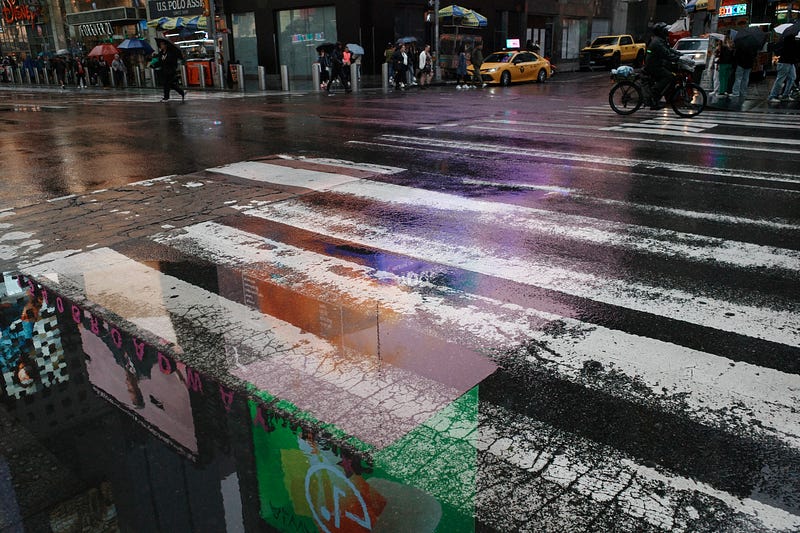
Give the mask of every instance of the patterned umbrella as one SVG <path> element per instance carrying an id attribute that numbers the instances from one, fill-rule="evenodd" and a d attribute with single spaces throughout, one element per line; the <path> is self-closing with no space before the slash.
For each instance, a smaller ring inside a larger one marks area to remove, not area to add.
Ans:
<path id="1" fill-rule="evenodd" d="M 439 18 L 447 19 L 452 25 L 472 28 L 483 27 L 487 26 L 487 21 L 486 17 L 472 10 L 456 5 L 450 5 L 439 10 Z"/>
<path id="2" fill-rule="evenodd" d="M 468 10 L 460 19 L 460 26 L 475 28 L 480 27 L 487 27 L 488 22 L 486 17 L 472 10 Z"/>
<path id="3" fill-rule="evenodd" d="M 457 5 L 451 5 L 440 9 L 439 12 L 439 18 L 452 17 L 463 17 L 465 13 L 470 10 Z"/>

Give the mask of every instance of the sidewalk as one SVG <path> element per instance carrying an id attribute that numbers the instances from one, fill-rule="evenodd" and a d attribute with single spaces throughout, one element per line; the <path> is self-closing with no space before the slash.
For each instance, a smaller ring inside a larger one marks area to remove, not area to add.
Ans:
<path id="1" fill-rule="evenodd" d="M 746 98 L 720 97 L 709 93 L 707 107 L 708 111 L 735 111 L 779 114 L 800 114 L 800 101 L 790 101 L 777 104 L 772 104 L 768 103 L 768 96 L 774 82 L 774 78 L 769 77 L 761 81 L 753 82 L 748 86 Z"/>

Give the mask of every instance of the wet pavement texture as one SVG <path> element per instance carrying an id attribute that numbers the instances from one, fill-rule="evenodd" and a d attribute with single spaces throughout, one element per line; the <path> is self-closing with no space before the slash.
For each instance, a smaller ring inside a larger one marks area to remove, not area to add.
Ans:
<path id="1" fill-rule="evenodd" d="M 190 93 L 187 103 L 157 104 L 155 92 L 0 91 L 4 162 L 0 187 L 0 344 L 3 368 L 0 446 L 0 531 L 795 531 L 800 529 L 799 298 L 800 118 L 751 98 L 738 110 L 714 108 L 690 121 L 661 110 L 620 117 L 607 107 L 608 74 L 561 74 L 546 83 L 458 92 L 452 87 L 328 96 L 311 93 L 241 95 Z"/>

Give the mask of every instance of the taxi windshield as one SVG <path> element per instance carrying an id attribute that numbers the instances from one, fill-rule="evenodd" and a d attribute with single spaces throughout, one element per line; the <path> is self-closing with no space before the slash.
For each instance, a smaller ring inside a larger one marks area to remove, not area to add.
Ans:
<path id="1" fill-rule="evenodd" d="M 484 61 L 486 63 L 506 63 L 510 62 L 515 53 L 511 52 L 495 52 L 486 57 Z"/>

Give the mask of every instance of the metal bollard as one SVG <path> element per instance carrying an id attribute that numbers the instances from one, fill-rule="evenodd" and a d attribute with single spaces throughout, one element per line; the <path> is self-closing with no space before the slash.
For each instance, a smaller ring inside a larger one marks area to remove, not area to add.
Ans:
<path id="1" fill-rule="evenodd" d="M 188 85 L 187 80 L 187 69 L 185 64 L 181 65 L 180 66 L 180 71 L 181 83 L 184 88 Z"/>
<path id="2" fill-rule="evenodd" d="M 44 86 L 45 85 L 49 85 L 50 83 L 49 74 L 47 70 L 48 69 L 43 69 Z"/>
<path id="3" fill-rule="evenodd" d="M 122 84 L 123 88 L 127 88 L 128 87 L 127 70 L 123 72 L 123 77 Z"/>
<path id="4" fill-rule="evenodd" d="M 19 84 L 23 84 L 24 82 L 24 80 L 21 68 L 17 68 L 16 71 L 16 76 L 19 81 Z"/>
<path id="5" fill-rule="evenodd" d="M 314 90 L 321 91 L 321 69 L 320 71 L 321 65 L 317 61 L 312 64 L 312 82 Z"/>
<path id="6" fill-rule="evenodd" d="M 151 87 L 154 88 L 158 87 L 157 86 L 156 79 L 156 74 L 155 69 L 148 67 L 150 74 Z"/>
<path id="7" fill-rule="evenodd" d="M 138 66 L 138 65 L 134 67 L 134 74 L 135 82 L 137 87 L 141 87 L 143 86 L 142 79 L 142 74 L 140 66 Z"/>
<path id="8" fill-rule="evenodd" d="M 281 71 L 281 86 L 283 91 L 289 91 L 289 85 L 288 65 L 281 65 L 280 69 Z"/>
<path id="9" fill-rule="evenodd" d="M 198 66 L 199 82 L 200 88 L 204 88 L 206 87 L 205 78 L 205 66 L 201 64 Z"/>
<path id="10" fill-rule="evenodd" d="M 358 78 L 358 65 L 354 63 L 351 63 L 350 68 L 350 78 L 351 90 L 355 92 L 359 91 L 360 84 Z"/>
<path id="11" fill-rule="evenodd" d="M 243 66 L 240 64 L 236 64 L 237 78 L 238 90 L 244 92 L 245 88 L 244 71 Z"/>
<path id="12" fill-rule="evenodd" d="M 389 88 L 388 69 L 389 66 L 388 63 L 383 63 L 382 66 L 382 89 L 387 92 Z"/>
<path id="13" fill-rule="evenodd" d="M 262 91 L 266 91 L 266 78 L 265 67 L 263 66 L 258 66 L 258 76 L 259 90 Z"/>
<path id="14" fill-rule="evenodd" d="M 219 81 L 219 88 L 221 89 L 225 89 L 225 72 L 224 65 L 218 63 L 217 68 L 217 74 Z"/>

